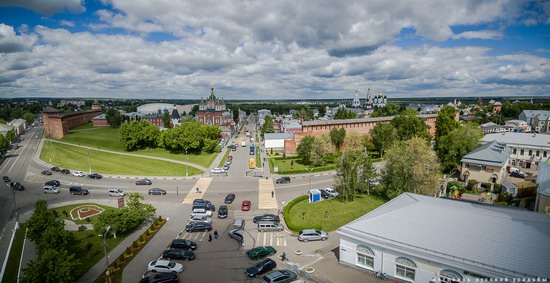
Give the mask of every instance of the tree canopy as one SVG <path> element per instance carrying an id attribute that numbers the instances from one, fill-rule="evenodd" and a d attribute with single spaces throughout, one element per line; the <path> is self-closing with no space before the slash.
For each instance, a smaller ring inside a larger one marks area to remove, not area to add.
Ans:
<path id="1" fill-rule="evenodd" d="M 385 152 L 389 146 L 398 140 L 397 129 L 390 123 L 377 123 L 369 132 L 371 139 L 372 143 L 375 148 L 380 154 L 381 157 L 383 157 Z"/>
<path id="2" fill-rule="evenodd" d="M 446 135 L 453 130 L 459 127 L 459 122 L 455 120 L 455 118 L 457 111 L 453 107 L 446 105 L 448 106 L 443 107 L 438 114 L 436 121 L 435 128 L 436 128 L 435 135 L 435 139 L 437 145 L 439 138 Z"/>
<path id="3" fill-rule="evenodd" d="M 334 116 L 334 119 L 351 119 L 356 118 L 357 115 L 353 112 L 345 109 L 346 108 L 339 108 L 336 112 Z"/>
<path id="4" fill-rule="evenodd" d="M 115 109 L 111 109 L 113 108 L 109 109 L 108 109 L 106 113 L 106 119 L 109 124 L 110 127 L 115 128 L 119 128 L 121 125 L 124 119 L 124 117 Z"/>
<path id="5" fill-rule="evenodd" d="M 399 114 L 404 108 L 397 104 L 397 103 L 389 101 L 386 105 L 382 107 L 378 107 L 372 112 L 370 116 L 373 117 L 381 117 L 394 116 Z"/>
<path id="6" fill-rule="evenodd" d="M 129 151 L 150 147 L 153 148 L 157 146 L 157 140 L 160 133 L 159 129 L 151 123 L 145 120 L 134 120 L 127 123 L 123 123 L 120 128 L 120 135 L 122 147 L 126 150 Z"/>
<path id="7" fill-rule="evenodd" d="M 310 164 L 311 162 L 311 154 L 313 146 L 313 144 L 315 141 L 315 137 L 310 135 L 306 135 L 300 142 L 297 147 L 297 153 L 300 158 L 302 163 L 305 164 Z"/>
<path id="8" fill-rule="evenodd" d="M 263 125 L 262 125 L 260 130 L 261 132 L 261 136 L 263 137 L 265 133 L 274 133 L 273 121 L 273 117 L 270 116 L 270 115 L 266 115 L 268 116 L 265 116 Z"/>
<path id="9" fill-rule="evenodd" d="M 356 194 L 368 189 L 366 180 L 373 178 L 376 174 L 372 163 L 369 157 L 365 155 L 364 151 L 356 150 L 346 149 L 342 154 L 336 168 L 337 173 L 336 182 L 336 190 L 340 193 L 339 198 L 345 201 L 353 201 Z"/>
<path id="10" fill-rule="evenodd" d="M 483 137 L 483 132 L 475 123 L 465 123 L 465 124 L 449 132 L 447 135 L 440 137 L 436 145 L 436 149 L 438 156 L 441 161 L 443 170 L 447 171 L 451 171 L 457 168 L 463 156 L 475 149 L 479 140 Z"/>
<path id="11" fill-rule="evenodd" d="M 340 148 L 344 142 L 346 135 L 346 130 L 343 128 L 332 128 L 329 134 L 331 142 L 335 147 L 338 152 L 340 151 Z"/>
<path id="12" fill-rule="evenodd" d="M 398 116 L 394 117 L 390 123 L 397 130 L 397 134 L 400 140 L 404 141 L 410 139 L 414 137 L 419 137 L 429 141 L 428 127 L 424 122 L 417 114 L 415 110 L 409 109 L 402 112 Z"/>

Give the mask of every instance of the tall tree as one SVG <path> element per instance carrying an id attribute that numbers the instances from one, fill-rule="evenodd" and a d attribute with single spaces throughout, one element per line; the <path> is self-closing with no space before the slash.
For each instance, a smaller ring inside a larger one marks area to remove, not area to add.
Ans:
<path id="1" fill-rule="evenodd" d="M 344 108 L 339 108 L 336 112 L 334 116 L 334 119 L 351 119 L 356 118 L 356 114 L 354 112 L 347 110 Z"/>
<path id="2" fill-rule="evenodd" d="M 301 119 L 305 121 L 313 120 L 313 112 L 311 109 L 307 108 L 301 108 L 293 114 L 293 118 L 296 119 Z"/>
<path id="3" fill-rule="evenodd" d="M 307 136 L 303 138 L 300 142 L 297 147 L 297 153 L 301 160 L 303 164 L 311 164 L 311 155 L 313 144 L 314 143 L 316 138 L 314 136 L 308 135 Z"/>
<path id="4" fill-rule="evenodd" d="M 5 136 L 7 141 L 10 143 L 14 140 L 16 136 L 13 130 L 9 130 L 6 134 Z"/>
<path id="5" fill-rule="evenodd" d="M 428 127 L 424 122 L 417 114 L 415 110 L 409 109 L 402 112 L 397 116 L 393 118 L 391 122 L 392 126 L 396 128 L 399 139 L 403 141 L 410 139 L 414 137 L 419 137 L 429 141 Z"/>
<path id="6" fill-rule="evenodd" d="M 385 106 L 376 108 L 371 114 L 370 116 L 373 117 L 381 117 L 394 116 L 399 114 L 403 109 L 403 108 L 396 103 L 394 102 L 388 102 Z"/>
<path id="7" fill-rule="evenodd" d="M 425 195 L 432 196 L 439 190 L 439 172 L 440 166 L 435 153 L 423 138 L 415 137 L 405 141 L 400 141 L 395 143 L 387 150 L 385 159 L 386 163 L 382 173 L 382 189 L 385 196 L 390 199 L 395 197 L 404 192 L 414 192 Z"/>
<path id="8" fill-rule="evenodd" d="M 363 151 L 357 150 L 346 149 L 342 154 L 336 168 L 337 172 L 336 181 L 336 189 L 340 194 L 339 198 L 345 201 L 353 201 L 356 194 L 360 193 L 368 189 L 366 181 L 370 179 L 374 176 L 375 172 L 373 165 L 369 157 L 365 155 Z"/>
<path id="9" fill-rule="evenodd" d="M 35 119 L 35 115 L 33 115 L 33 114 L 29 112 L 26 112 L 24 113 L 22 118 L 26 121 L 27 124 L 31 124 Z"/>
<path id="10" fill-rule="evenodd" d="M 170 127 L 171 117 L 169 112 L 168 111 L 164 111 L 162 119 L 164 128 L 168 128 Z"/>
<path id="11" fill-rule="evenodd" d="M 344 128 L 332 128 L 329 134 L 331 142 L 335 147 L 338 152 L 340 151 L 340 148 L 344 142 L 346 136 L 346 132 Z"/>
<path id="12" fill-rule="evenodd" d="M 457 168 L 463 156 L 475 149 L 479 140 L 483 137 L 483 132 L 475 123 L 467 123 L 451 131 L 447 135 L 440 137 L 438 142 L 436 145 L 436 149 L 438 156 L 441 161 L 443 170 L 448 171 L 452 171 Z"/>
<path id="13" fill-rule="evenodd" d="M 134 120 L 127 123 L 122 124 L 120 131 L 121 144 L 125 150 L 129 151 L 136 150 L 141 148 L 150 147 L 156 147 L 159 142 L 160 131 L 156 126 L 145 120 Z"/>
<path id="14" fill-rule="evenodd" d="M 106 113 L 106 119 L 109 124 L 110 127 L 115 128 L 119 128 L 123 120 L 122 115 L 115 109 L 111 109 L 108 109 Z"/>
<path id="15" fill-rule="evenodd" d="M 329 148 L 329 144 L 328 137 L 324 136 L 323 136 L 319 138 L 315 138 L 311 146 L 310 159 L 312 165 L 315 166 L 322 166 L 324 163 L 325 158 L 330 149 Z"/>
<path id="16" fill-rule="evenodd" d="M 375 148 L 379 153 L 382 158 L 386 151 L 394 142 L 398 140 L 397 129 L 390 123 L 377 123 L 369 132 L 372 139 L 372 142 Z"/>
<path id="17" fill-rule="evenodd" d="M 24 283 L 47 282 L 70 283 L 78 281 L 77 275 L 81 264 L 78 259 L 75 258 L 74 254 L 69 254 L 65 249 L 57 250 L 53 248 L 48 248 L 36 259 L 32 260 L 28 263 L 26 268 L 23 269 L 23 273 L 20 281 Z"/>
<path id="18" fill-rule="evenodd" d="M 27 237 L 36 243 L 39 243 L 42 236 L 43 230 L 44 232 L 48 226 L 54 226 L 58 224 L 54 215 L 48 208 L 47 201 L 42 199 L 35 202 L 35 209 L 31 217 L 27 222 Z"/>
<path id="19" fill-rule="evenodd" d="M 441 110 L 438 114 L 435 125 L 436 130 L 435 133 L 435 139 L 436 145 L 441 137 L 446 135 L 453 130 L 459 127 L 459 122 L 455 120 L 455 118 L 457 111 L 452 106 L 447 105 L 441 109 Z"/>
<path id="20" fill-rule="evenodd" d="M 265 116 L 263 125 L 261 127 L 261 136 L 263 137 L 265 133 L 274 133 L 273 120 L 274 119 L 270 116 L 268 115 L 266 116 Z"/>

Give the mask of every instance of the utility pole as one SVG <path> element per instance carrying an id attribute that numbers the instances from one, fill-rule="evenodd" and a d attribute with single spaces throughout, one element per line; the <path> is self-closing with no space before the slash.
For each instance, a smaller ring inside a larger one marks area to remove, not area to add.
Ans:
<path id="1" fill-rule="evenodd" d="M 309 174 L 308 178 L 309 182 L 309 190 L 311 190 L 311 177 L 312 177 L 311 175 L 313 168 L 305 168 L 305 170 L 307 170 Z"/>
<path id="2" fill-rule="evenodd" d="M 109 261 L 107 252 L 107 248 L 106 237 L 108 233 L 111 228 L 111 226 L 107 226 L 105 231 L 103 239 L 104 249 L 106 264 L 107 269 L 106 274 L 108 281 L 108 283 L 110 283 L 112 282 L 109 267 Z"/>
<path id="3" fill-rule="evenodd" d="M 186 166 L 186 179 L 188 176 L 188 165 L 189 159 L 187 150 L 185 150 L 186 158 L 187 159 Z"/>

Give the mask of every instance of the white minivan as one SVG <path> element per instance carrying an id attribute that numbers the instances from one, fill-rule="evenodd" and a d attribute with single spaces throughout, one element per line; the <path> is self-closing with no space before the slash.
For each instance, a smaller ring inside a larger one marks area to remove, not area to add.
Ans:
<path id="1" fill-rule="evenodd" d="M 57 187 L 53 186 L 44 186 L 43 188 L 43 192 L 47 194 L 57 194 L 59 193 L 59 189 Z"/>

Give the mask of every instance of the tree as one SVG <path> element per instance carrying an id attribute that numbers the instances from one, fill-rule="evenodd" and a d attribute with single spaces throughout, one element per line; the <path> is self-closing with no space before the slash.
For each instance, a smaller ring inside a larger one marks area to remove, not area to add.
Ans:
<path id="1" fill-rule="evenodd" d="M 12 142 L 15 138 L 16 136 L 13 130 L 9 130 L 6 134 L 5 137 L 8 143 L 8 144 Z"/>
<path id="2" fill-rule="evenodd" d="M 65 249 L 57 250 L 52 248 L 48 248 L 43 253 L 39 255 L 37 259 L 31 260 L 23 270 L 21 281 L 30 283 L 39 282 L 51 282 L 68 283 L 75 282 L 79 279 L 74 276 L 79 273 L 80 263 L 75 257 L 74 254 L 69 254 Z"/>
<path id="3" fill-rule="evenodd" d="M 123 118 L 121 114 L 115 109 L 108 109 L 106 113 L 106 119 L 109 124 L 110 127 L 114 128 L 118 128 L 120 127 L 123 120 Z"/>
<path id="4" fill-rule="evenodd" d="M 346 149 L 341 156 L 336 168 L 337 172 L 336 183 L 336 189 L 340 194 L 339 198 L 345 201 L 353 201 L 356 194 L 361 192 L 366 189 L 368 190 L 366 180 L 372 179 L 375 173 L 373 165 L 369 157 L 365 155 L 363 151 Z"/>
<path id="5" fill-rule="evenodd" d="M 124 149 L 128 151 L 136 150 L 141 148 L 148 147 L 156 147 L 158 143 L 160 132 L 156 126 L 145 120 L 137 120 L 122 124 L 120 131 L 121 144 Z"/>
<path id="6" fill-rule="evenodd" d="M 331 142 L 339 153 L 340 149 L 341 146 L 344 142 L 346 136 L 346 132 L 344 128 L 332 128 L 329 134 Z"/>
<path id="7" fill-rule="evenodd" d="M 453 130 L 459 127 L 459 122 L 455 120 L 456 113 L 457 111 L 451 106 L 447 105 L 441 109 L 441 110 L 438 114 L 435 125 L 436 130 L 435 133 L 435 139 L 436 145 L 441 137 L 446 135 Z"/>
<path id="8" fill-rule="evenodd" d="M 27 222 L 27 237 L 36 243 L 39 243 L 41 239 L 43 231 L 50 226 L 54 226 L 58 224 L 54 215 L 48 208 L 47 201 L 41 199 L 35 202 L 35 209 L 31 217 Z"/>
<path id="9" fill-rule="evenodd" d="M 24 113 L 22 118 L 26 121 L 27 124 L 31 124 L 35 119 L 35 115 L 33 115 L 33 114 L 29 112 L 26 112 Z"/>
<path id="10" fill-rule="evenodd" d="M 363 151 L 366 149 L 368 138 L 368 136 L 366 135 L 355 132 L 351 132 L 348 134 L 346 134 L 343 144 L 344 148 L 346 149 L 350 149 Z"/>
<path id="11" fill-rule="evenodd" d="M 170 115 L 168 111 L 165 111 L 162 118 L 163 123 L 164 127 L 164 128 L 168 128 L 170 127 L 170 123 L 171 119 Z"/>
<path id="12" fill-rule="evenodd" d="M 127 208 L 134 211 L 138 212 L 142 217 L 146 218 L 150 216 L 155 215 L 154 214 L 156 210 L 151 204 L 147 203 L 143 203 L 140 201 L 144 200 L 144 196 L 142 194 L 138 193 L 128 193 L 127 196 L 128 199 L 127 204 Z"/>
<path id="13" fill-rule="evenodd" d="M 346 110 L 345 108 L 339 108 L 336 112 L 334 116 L 334 119 L 351 119 L 356 118 L 356 114 L 354 112 Z"/>
<path id="14" fill-rule="evenodd" d="M 372 142 L 375 148 L 379 153 L 382 158 L 388 147 L 392 145 L 396 141 L 398 140 L 398 136 L 397 131 L 394 126 L 390 123 L 377 123 L 369 132 L 372 139 Z"/>
<path id="15" fill-rule="evenodd" d="M 409 109 L 402 112 L 397 116 L 392 119 L 391 123 L 393 127 L 397 130 L 397 134 L 400 140 L 402 141 L 410 139 L 414 137 L 419 137 L 429 141 L 429 135 L 427 131 L 428 127 L 420 117 L 418 117 L 416 111 Z"/>
<path id="16" fill-rule="evenodd" d="M 394 116 L 399 114 L 403 109 L 397 103 L 393 102 L 389 102 L 383 107 L 378 107 L 372 112 L 370 116 L 373 117 L 381 117 Z"/>
<path id="17" fill-rule="evenodd" d="M 483 132 L 475 123 L 467 123 L 453 130 L 446 135 L 441 137 L 436 145 L 436 149 L 438 156 L 441 161 L 443 170 L 447 171 L 451 171 L 457 168 L 463 156 L 475 149 L 479 140 L 483 137 Z"/>
<path id="18" fill-rule="evenodd" d="M 322 106 L 318 108 L 318 113 L 319 117 L 324 117 L 326 114 L 326 107 L 322 107 Z"/>
<path id="19" fill-rule="evenodd" d="M 415 137 L 409 140 L 396 142 L 386 151 L 386 163 L 382 173 L 382 180 L 381 185 L 383 193 L 387 198 L 393 198 L 404 192 L 414 192 L 425 195 L 432 196 L 438 191 L 440 166 L 435 153 L 425 141 L 419 137 Z"/>
<path id="20" fill-rule="evenodd" d="M 9 142 L 4 135 L 0 134 L 0 152 L 5 152 L 8 148 Z"/>
<path id="21" fill-rule="evenodd" d="M 312 165 L 315 166 L 321 166 L 324 164 L 324 160 L 326 156 L 330 149 L 329 150 L 329 146 L 328 137 L 324 136 L 320 138 L 315 138 L 311 146 L 310 160 Z"/>
<path id="22" fill-rule="evenodd" d="M 314 143 L 316 138 L 314 136 L 308 135 L 302 139 L 297 147 L 297 153 L 300 158 L 302 162 L 302 163 L 306 165 L 311 163 L 311 152 L 313 147 L 313 143 Z"/>
<path id="23" fill-rule="evenodd" d="M 301 119 L 305 121 L 313 120 L 314 115 L 312 110 L 308 108 L 303 108 L 301 109 L 300 109 L 293 114 L 293 118 L 296 119 Z"/>
<path id="24" fill-rule="evenodd" d="M 263 137 L 265 133 L 274 133 L 273 120 L 273 118 L 272 117 L 268 115 L 269 116 L 265 116 L 263 126 L 262 124 L 261 131 L 261 136 Z"/>

